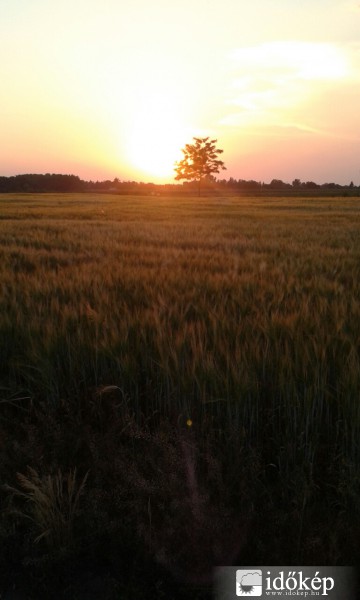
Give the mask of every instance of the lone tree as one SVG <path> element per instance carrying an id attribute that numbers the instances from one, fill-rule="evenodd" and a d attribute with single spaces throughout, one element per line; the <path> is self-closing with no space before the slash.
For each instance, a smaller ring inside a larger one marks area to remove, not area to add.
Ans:
<path id="1" fill-rule="evenodd" d="M 226 169 L 223 162 L 217 157 L 224 151 L 216 148 L 215 144 L 217 143 L 217 139 L 209 140 L 209 137 L 203 138 L 199 138 L 193 137 L 195 143 L 186 145 L 182 151 L 185 157 L 180 161 L 175 163 L 175 168 L 176 174 L 175 179 L 179 180 L 183 179 L 198 182 L 198 194 L 200 197 L 201 191 L 201 183 L 203 179 L 210 178 L 213 173 L 219 173 L 219 169 Z"/>

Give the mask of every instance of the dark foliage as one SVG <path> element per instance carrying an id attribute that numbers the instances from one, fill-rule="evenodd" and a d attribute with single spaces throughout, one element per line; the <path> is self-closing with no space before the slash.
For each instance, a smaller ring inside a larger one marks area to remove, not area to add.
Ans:
<path id="1" fill-rule="evenodd" d="M 24 174 L 8 177 L 0 176 L 0 193 L 61 193 L 92 192 L 111 193 L 123 195 L 162 196 L 186 196 L 198 193 L 199 179 L 196 173 L 188 171 L 188 180 L 181 184 L 160 184 L 131 181 L 120 181 L 117 177 L 113 180 L 95 181 L 85 181 L 74 175 L 52 174 Z M 297 178 L 291 184 L 275 178 L 269 183 L 252 180 L 235 179 L 231 177 L 227 179 L 216 179 L 211 173 L 219 171 L 211 170 L 211 163 L 209 169 L 201 177 L 201 190 L 204 195 L 250 195 L 254 194 L 268 196 L 274 195 L 287 197 L 292 196 L 331 196 L 358 196 L 360 192 L 360 187 L 351 182 L 348 186 L 332 183 L 318 184 L 312 181 L 302 182 Z M 213 168 L 225 168 L 215 163 L 223 163 L 215 155 Z M 185 178 L 181 176 L 176 179 Z"/>

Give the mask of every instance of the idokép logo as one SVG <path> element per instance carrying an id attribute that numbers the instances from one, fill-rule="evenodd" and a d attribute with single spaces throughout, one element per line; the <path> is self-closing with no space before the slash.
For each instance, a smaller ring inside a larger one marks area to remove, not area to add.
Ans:
<path id="1" fill-rule="evenodd" d="M 236 570 L 236 596 L 262 596 L 262 571 L 260 570 L 252 571 L 254 570 Z"/>

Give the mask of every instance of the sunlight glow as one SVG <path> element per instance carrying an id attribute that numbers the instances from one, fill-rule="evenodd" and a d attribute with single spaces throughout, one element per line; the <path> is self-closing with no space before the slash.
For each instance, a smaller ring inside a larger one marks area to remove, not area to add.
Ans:
<path id="1" fill-rule="evenodd" d="M 180 158 L 180 150 L 186 141 L 188 133 L 180 118 L 175 99 L 163 92 L 144 93 L 144 95 L 133 108 L 132 121 L 129 134 L 129 158 L 133 165 L 139 170 L 149 175 L 159 178 L 168 178 L 173 176 L 175 161 Z"/>

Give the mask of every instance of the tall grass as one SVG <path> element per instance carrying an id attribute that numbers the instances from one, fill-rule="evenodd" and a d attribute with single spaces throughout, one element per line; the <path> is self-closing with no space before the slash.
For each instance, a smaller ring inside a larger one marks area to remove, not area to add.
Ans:
<path id="1" fill-rule="evenodd" d="M 79 500 L 86 484 L 87 474 L 79 484 L 77 480 L 76 468 L 64 476 L 60 470 L 53 476 L 49 475 L 41 477 L 36 470 L 29 467 L 27 474 L 17 473 L 18 487 L 5 486 L 6 490 L 15 498 L 23 499 L 23 509 L 17 509 L 17 515 L 31 520 L 36 531 L 35 543 L 45 538 L 49 546 L 59 548 L 64 545 L 68 546 L 72 542 L 73 534 L 73 524 L 78 510 Z"/>
<path id="2" fill-rule="evenodd" d="M 18 447 L 12 459 L 2 457 L 7 478 L 26 467 L 39 468 L 39 462 L 53 473 L 56 468 L 92 469 L 88 485 L 104 495 L 112 477 L 123 477 L 124 468 L 116 464 L 125 448 L 134 448 L 126 466 L 137 472 L 143 451 L 136 442 L 143 435 L 151 455 L 159 437 L 168 448 L 172 437 L 180 442 L 172 465 L 164 464 L 165 472 L 186 462 L 180 441 L 190 418 L 200 486 L 215 500 L 208 514 L 220 513 L 221 500 L 202 457 L 215 461 L 226 509 L 232 516 L 240 504 L 247 520 L 257 502 L 267 516 L 274 515 L 281 538 L 271 550 L 259 515 L 252 526 L 258 528 L 259 544 L 245 542 L 254 559 L 285 560 L 287 527 L 293 527 L 295 540 L 291 551 L 294 561 L 302 559 L 342 562 L 348 556 L 341 532 L 350 506 L 358 515 L 359 500 L 360 294 L 360 269 L 359 202 L 357 198 L 311 199 L 184 199 L 73 195 L 13 196 L 0 197 L 0 341 L 0 378 L 4 402 L 0 419 L 4 431 L 18 422 L 22 433 L 13 431 L 10 446 L 25 440 L 28 461 Z M 146 531 L 150 508 L 155 521 L 152 495 L 148 490 L 142 522 Z M 52 429 L 53 447 L 48 433 L 40 442 L 45 427 Z M 174 485 L 173 493 L 180 494 L 181 477 Z M 164 418 L 171 428 L 161 437 Z M 139 500 L 143 494 L 133 482 Z M 330 519 L 337 524 L 330 534 Z"/>

